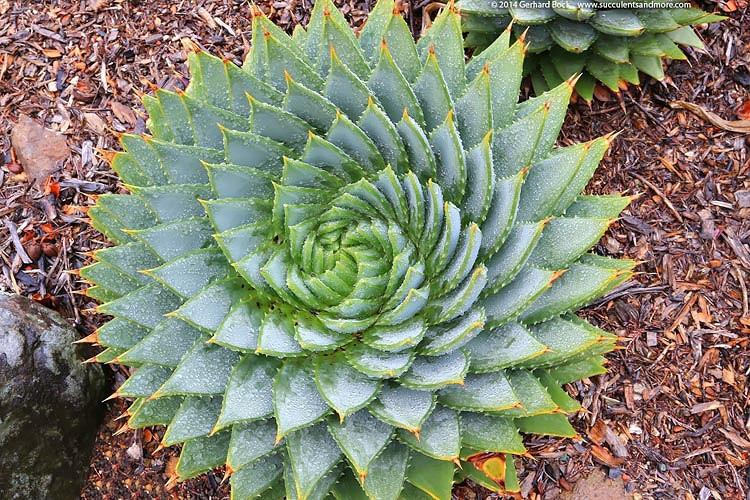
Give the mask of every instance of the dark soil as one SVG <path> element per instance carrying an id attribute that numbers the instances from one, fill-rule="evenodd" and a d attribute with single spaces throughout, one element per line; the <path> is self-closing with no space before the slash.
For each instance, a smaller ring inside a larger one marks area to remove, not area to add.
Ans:
<path id="1" fill-rule="evenodd" d="M 601 242 L 599 252 L 640 260 L 636 280 L 583 312 L 598 325 L 623 337 L 622 349 L 609 356 L 611 373 L 570 387 L 587 410 L 574 419 L 580 440 L 534 439 L 528 445 L 533 458 L 522 461 L 523 497 L 556 498 L 595 468 L 625 483 L 626 490 L 640 498 L 744 498 L 748 491 L 748 374 L 750 370 L 748 284 L 750 269 L 750 166 L 747 136 L 725 131 L 688 112 L 669 108 L 675 99 L 695 103 L 729 120 L 750 118 L 750 16 L 742 0 L 707 7 L 728 12 L 730 20 L 701 30 L 708 51 L 689 51 L 689 61 L 672 63 L 666 83 L 647 82 L 616 95 L 600 89 L 598 102 L 572 105 L 561 143 L 587 140 L 612 131 L 622 131 L 588 189 L 597 193 L 640 194 Z M 75 324 L 82 336 L 92 332 L 101 320 L 89 311 L 95 304 L 77 293 L 85 286 L 70 272 L 87 263 L 86 251 L 105 245 L 101 236 L 85 224 L 85 209 L 98 193 L 122 190 L 105 160 L 121 131 L 145 131 L 145 115 L 137 97 L 153 84 L 173 89 L 186 86 L 185 46 L 190 41 L 239 64 L 250 40 L 249 4 L 243 0 L 160 2 L 132 0 L 0 0 L 0 165 L 0 267 L 0 289 L 22 293 L 58 310 Z M 155 453 L 163 428 L 112 435 L 124 422 L 115 418 L 124 411 L 125 402 L 111 402 L 98 441 L 83 498 L 227 498 L 222 470 L 179 484 L 166 484 L 174 475 L 177 453 L 173 448 Z M 73 153 L 43 191 L 33 187 L 15 162 L 8 133 L 23 113 L 64 134 Z M 310 0 L 263 1 L 256 2 L 286 29 L 307 19 Z M 339 1 L 352 25 L 361 26 L 372 1 Z M 486 492 L 472 485 L 459 485 L 455 491 L 456 498 L 486 498 Z M 27 253 L 42 249 L 33 263 L 24 264 L 9 231 L 14 230 Z M 415 32 L 420 30 L 422 2 L 412 2 L 408 19 Z M 123 368 L 110 367 L 114 386 L 125 379 Z"/>

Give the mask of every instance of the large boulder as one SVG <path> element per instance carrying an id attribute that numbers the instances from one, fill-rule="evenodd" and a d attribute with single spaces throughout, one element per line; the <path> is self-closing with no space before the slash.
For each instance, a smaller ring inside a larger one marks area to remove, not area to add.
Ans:
<path id="1" fill-rule="evenodd" d="M 83 365 L 72 342 L 76 339 L 76 332 L 57 313 L 23 297 L 0 293 L 0 499 L 43 499 L 62 500 L 78 498 L 89 464 L 94 440 L 103 410 L 101 403 L 105 382 L 101 367 L 97 365 Z"/>

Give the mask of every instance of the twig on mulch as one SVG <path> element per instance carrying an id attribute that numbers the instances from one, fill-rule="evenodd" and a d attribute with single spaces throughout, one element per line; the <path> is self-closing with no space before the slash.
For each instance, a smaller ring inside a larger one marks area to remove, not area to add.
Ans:
<path id="1" fill-rule="evenodd" d="M 750 120 L 740 120 L 732 121 L 726 120 L 714 113 L 705 109 L 697 104 L 677 100 L 669 103 L 670 107 L 674 109 L 684 109 L 689 111 L 704 119 L 713 125 L 725 130 L 739 133 L 750 134 Z"/>
<path id="2" fill-rule="evenodd" d="M 636 178 L 642 182 L 651 189 L 663 200 L 665 204 L 673 214 L 678 221 L 682 223 L 683 219 L 680 213 L 676 209 L 672 203 L 662 190 L 639 174 L 631 171 L 630 175 Z"/>

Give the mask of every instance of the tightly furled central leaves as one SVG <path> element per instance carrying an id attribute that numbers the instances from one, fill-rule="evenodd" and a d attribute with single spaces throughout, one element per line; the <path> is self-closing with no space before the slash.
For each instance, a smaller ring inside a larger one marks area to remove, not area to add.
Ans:
<path id="1" fill-rule="evenodd" d="M 288 36 L 257 11 L 254 16 L 252 50 L 242 68 L 200 52 L 190 55 L 191 82 L 185 92 L 160 91 L 145 100 L 152 136 L 125 135 L 112 165 L 133 194 L 102 196 L 89 212 L 93 224 L 118 245 L 101 251 L 81 275 L 95 284 L 87 293 L 103 302 L 98 310 L 114 317 L 91 338 L 107 348 L 97 359 L 125 364 L 136 369 L 115 395 L 136 399 L 128 411 L 130 429 L 166 424 L 163 446 L 184 443 L 177 471 L 183 479 L 226 464 L 234 498 L 325 498 L 450 498 L 452 483 L 467 476 L 496 491 L 518 488 L 511 455 L 526 453 L 519 432 L 574 436 L 566 415 L 580 408 L 560 385 L 603 372 L 601 354 L 613 349 L 617 339 L 571 313 L 629 278 L 633 264 L 587 253 L 630 200 L 625 197 L 579 195 L 607 149 L 609 137 L 558 149 L 554 146 L 574 83 L 570 81 L 537 98 L 517 104 L 525 49 L 505 36 L 465 64 L 459 14 L 449 5 L 416 46 L 391 0 L 379 1 L 358 39 L 329 0 L 317 1 L 308 27 Z"/>

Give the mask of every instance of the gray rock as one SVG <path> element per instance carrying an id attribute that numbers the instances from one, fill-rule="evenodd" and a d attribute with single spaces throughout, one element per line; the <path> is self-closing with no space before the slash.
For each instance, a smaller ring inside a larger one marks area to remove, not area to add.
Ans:
<path id="1" fill-rule="evenodd" d="M 78 498 L 88 469 L 94 440 L 103 411 L 101 401 L 104 396 L 105 382 L 101 367 L 97 365 L 83 365 L 72 342 L 77 339 L 76 332 L 57 313 L 23 297 L 0 293 L 0 499 L 41 499 L 62 500 Z"/>

